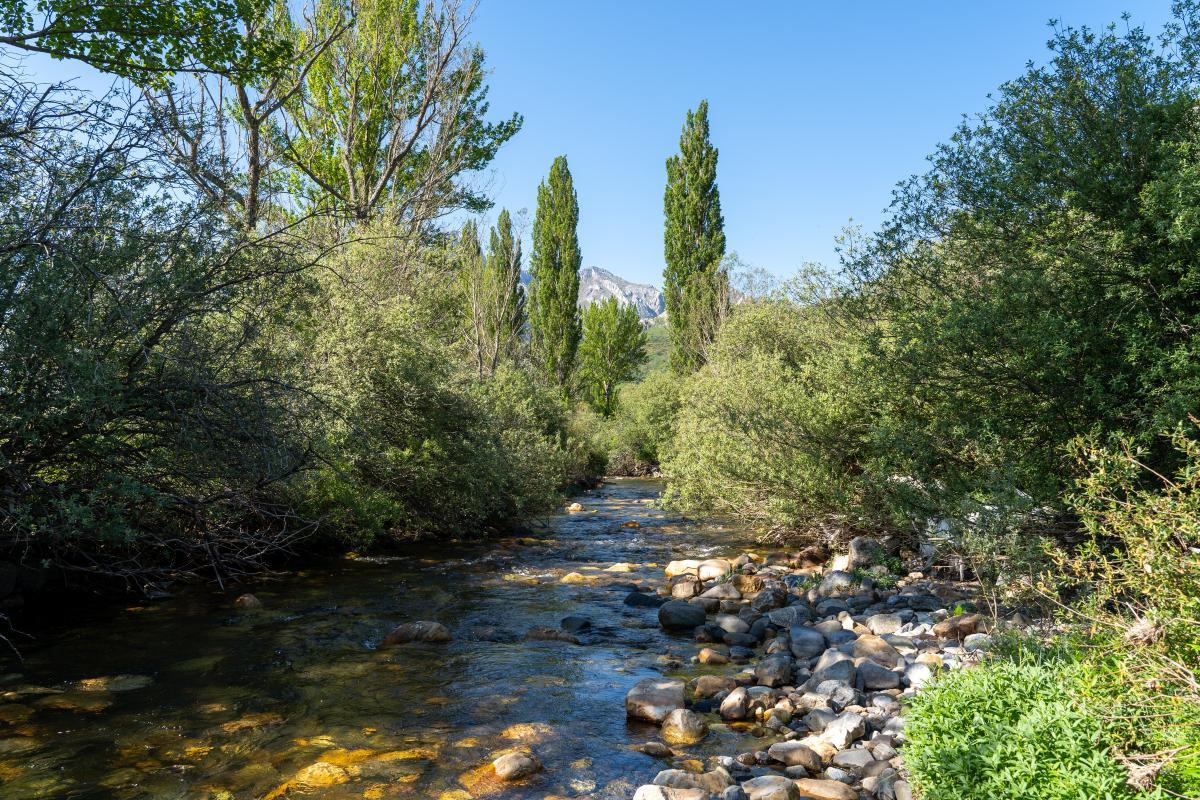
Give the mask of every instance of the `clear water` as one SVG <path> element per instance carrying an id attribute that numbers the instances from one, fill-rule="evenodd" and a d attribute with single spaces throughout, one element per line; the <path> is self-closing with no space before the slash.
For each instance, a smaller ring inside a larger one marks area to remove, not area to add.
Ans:
<path id="1" fill-rule="evenodd" d="M 660 658 L 670 652 L 686 662 L 698 645 L 660 631 L 654 610 L 623 605 L 631 585 L 658 585 L 666 560 L 738 552 L 752 543 L 751 535 L 713 522 L 686 522 L 654 508 L 657 483 L 627 479 L 579 496 L 587 512 L 561 515 L 519 537 L 470 546 L 426 545 L 410 554 L 378 562 L 349 559 L 253 588 L 265 609 L 246 613 L 233 608 L 229 596 L 203 591 L 114 613 L 23 645 L 25 662 L 5 661 L 0 686 L 0 796 L 7 800 L 55 798 L 375 798 L 624 798 L 666 765 L 629 748 L 654 737 L 655 728 L 625 720 L 623 695 L 638 679 L 664 672 L 689 678 L 698 668 L 662 666 Z M 397 623 L 423 619 L 441 621 L 453 630 L 454 642 L 378 648 L 379 641 Z M 501 784 L 488 766 L 497 753 L 523 746 L 546 765 L 542 774 L 520 784 Z M 531 626 L 557 627 L 567 614 L 586 615 L 592 623 L 581 644 L 522 641 Z M 733 732 L 717 724 L 709 738 L 686 754 L 698 758 L 736 751 Z M 580 585 L 560 582 L 571 571 L 594 579 Z M 631 573 L 602 571 L 617 563 L 630 563 Z M 301 772 L 321 760 L 336 767 L 307 772 Z"/>

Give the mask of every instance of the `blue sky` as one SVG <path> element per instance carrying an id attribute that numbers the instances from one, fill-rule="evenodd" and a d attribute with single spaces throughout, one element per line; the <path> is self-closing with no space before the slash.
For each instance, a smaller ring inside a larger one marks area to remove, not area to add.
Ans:
<path id="1" fill-rule="evenodd" d="M 707 97 L 714 142 L 720 150 L 718 174 L 729 246 L 747 262 L 785 276 L 806 260 L 835 264 L 834 237 L 851 217 L 871 229 L 879 220 L 896 181 L 923 169 L 925 156 L 951 133 L 963 113 L 985 109 L 989 91 L 1021 72 L 1027 60 L 1044 61 L 1051 17 L 1073 25 L 1103 26 L 1130 9 L 1136 22 L 1155 32 L 1169 17 L 1169 1 L 1055 0 L 1051 2 L 793 2 L 721 3 L 702 0 L 584 2 L 557 0 L 481 0 L 473 31 L 490 58 L 492 110 L 525 114 L 525 127 L 494 162 L 493 187 L 498 206 L 533 209 L 537 185 L 556 154 L 567 154 L 580 201 L 580 236 L 584 264 L 606 267 L 629 279 L 660 283 L 662 266 L 662 195 L 666 157 L 675 150 L 686 110 Z"/>
<path id="2" fill-rule="evenodd" d="M 1044 61 L 1051 17 L 1071 25 L 1103 26 L 1130 10 L 1136 23 L 1156 32 L 1169 17 L 1169 0 L 1007 0 L 1003 2 L 794 2 L 720 3 L 709 0 L 481 0 L 472 33 L 489 54 L 492 109 L 497 116 L 520 111 L 526 126 L 502 151 L 482 183 L 490 188 L 499 207 L 534 210 L 537 186 L 556 154 L 567 154 L 580 200 L 580 236 L 584 264 L 604 267 L 635 281 L 661 283 L 663 162 L 676 148 L 685 112 L 707 97 L 713 138 L 720 151 L 718 174 L 729 246 L 747 262 L 786 277 L 806 260 L 835 265 L 834 237 L 851 218 L 871 230 L 879 221 L 896 182 L 924 168 L 924 157 L 951 133 L 963 114 L 985 109 L 989 92 L 1022 71 L 1027 60 Z M 32 58 L 28 64 L 37 78 L 53 81 L 86 73 L 81 65 Z M 104 85 L 92 74 L 81 85 Z"/>

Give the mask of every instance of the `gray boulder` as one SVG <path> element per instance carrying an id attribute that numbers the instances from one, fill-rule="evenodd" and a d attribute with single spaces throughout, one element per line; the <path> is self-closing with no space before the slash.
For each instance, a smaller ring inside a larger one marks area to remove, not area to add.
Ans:
<path id="1" fill-rule="evenodd" d="M 658 612 L 658 618 L 661 626 L 668 630 L 691 630 L 705 623 L 706 618 L 705 609 L 682 600 L 671 600 L 659 607 Z"/>

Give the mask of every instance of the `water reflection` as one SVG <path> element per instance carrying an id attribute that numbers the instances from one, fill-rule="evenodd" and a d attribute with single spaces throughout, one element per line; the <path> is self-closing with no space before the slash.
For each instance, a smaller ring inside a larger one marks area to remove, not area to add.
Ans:
<path id="1" fill-rule="evenodd" d="M 618 481 L 581 497 L 585 513 L 556 516 L 544 530 L 485 545 L 442 545 L 394 558 L 346 560 L 255 589 L 265 608 L 247 612 L 231 608 L 229 598 L 200 592 L 75 628 L 26 649 L 26 660 L 0 679 L 0 791 L 7 800 L 33 798 L 204 799 L 283 798 L 466 798 L 626 797 L 661 765 L 627 746 L 645 740 L 654 730 L 626 723 L 622 700 L 629 685 L 656 672 L 656 659 L 669 651 L 687 660 L 696 645 L 661 633 L 652 609 L 626 607 L 621 600 L 632 586 L 658 582 L 665 560 L 735 552 L 749 536 L 664 515 L 650 504 L 659 489 L 653 482 Z M 412 644 L 380 650 L 377 643 L 395 623 L 418 619 L 440 620 L 456 635 L 450 645 Z M 532 750 L 546 769 L 526 784 L 500 784 L 488 765 L 498 753 L 513 749 Z M 592 625 L 578 633 L 581 643 L 523 640 L 532 626 L 556 627 L 570 613 L 586 616 Z M 693 755 L 720 752 L 731 734 L 719 724 Z"/>

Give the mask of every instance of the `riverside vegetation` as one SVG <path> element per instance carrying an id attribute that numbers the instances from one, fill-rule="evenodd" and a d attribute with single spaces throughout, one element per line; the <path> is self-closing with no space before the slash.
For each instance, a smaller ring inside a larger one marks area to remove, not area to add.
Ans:
<path id="1" fill-rule="evenodd" d="M 707 765 L 686 759 L 641 797 L 897 796 L 1050 798 L 1200 796 L 1200 379 L 1197 253 L 1200 241 L 1200 3 L 1182 0 L 1157 38 L 1129 23 L 1096 31 L 1054 25 L 1047 64 L 1027 68 L 932 153 L 928 172 L 900 183 L 881 229 L 843 233 L 837 270 L 811 266 L 777 286 L 727 253 L 708 103 L 686 113 L 678 151 L 665 162 L 664 243 L 668 354 L 647 370 L 648 348 L 663 338 L 614 303 L 578 309 L 579 205 L 566 156 L 555 159 L 536 195 L 528 291 L 521 286 L 523 216 L 503 210 L 489 223 L 490 200 L 472 182 L 523 123 L 489 109 L 484 50 L 469 40 L 470 15 L 453 2 L 317 0 L 302 10 L 269 0 L 0 1 L 0 444 L 0 592 L 9 611 L 36 588 L 162 594 L 198 577 L 230 588 L 298 553 L 373 552 L 416 540 L 435 551 L 556 507 L 566 491 L 607 474 L 662 474 L 671 513 L 717 514 L 766 531 L 770 549 L 882 542 L 858 571 L 826 570 L 731 556 L 726 573 L 672 579 L 659 621 L 728 645 L 721 658 L 766 658 L 692 701 L 671 681 L 669 738 L 698 736 L 706 713 L 787 742 Z M 105 96 L 37 83 L 18 59 L 22 49 L 80 61 L 119 80 Z M 533 781 L 530 754 L 497 763 L 492 774 Z M 441 624 L 401 628 L 394 640 L 444 638 Z"/>

